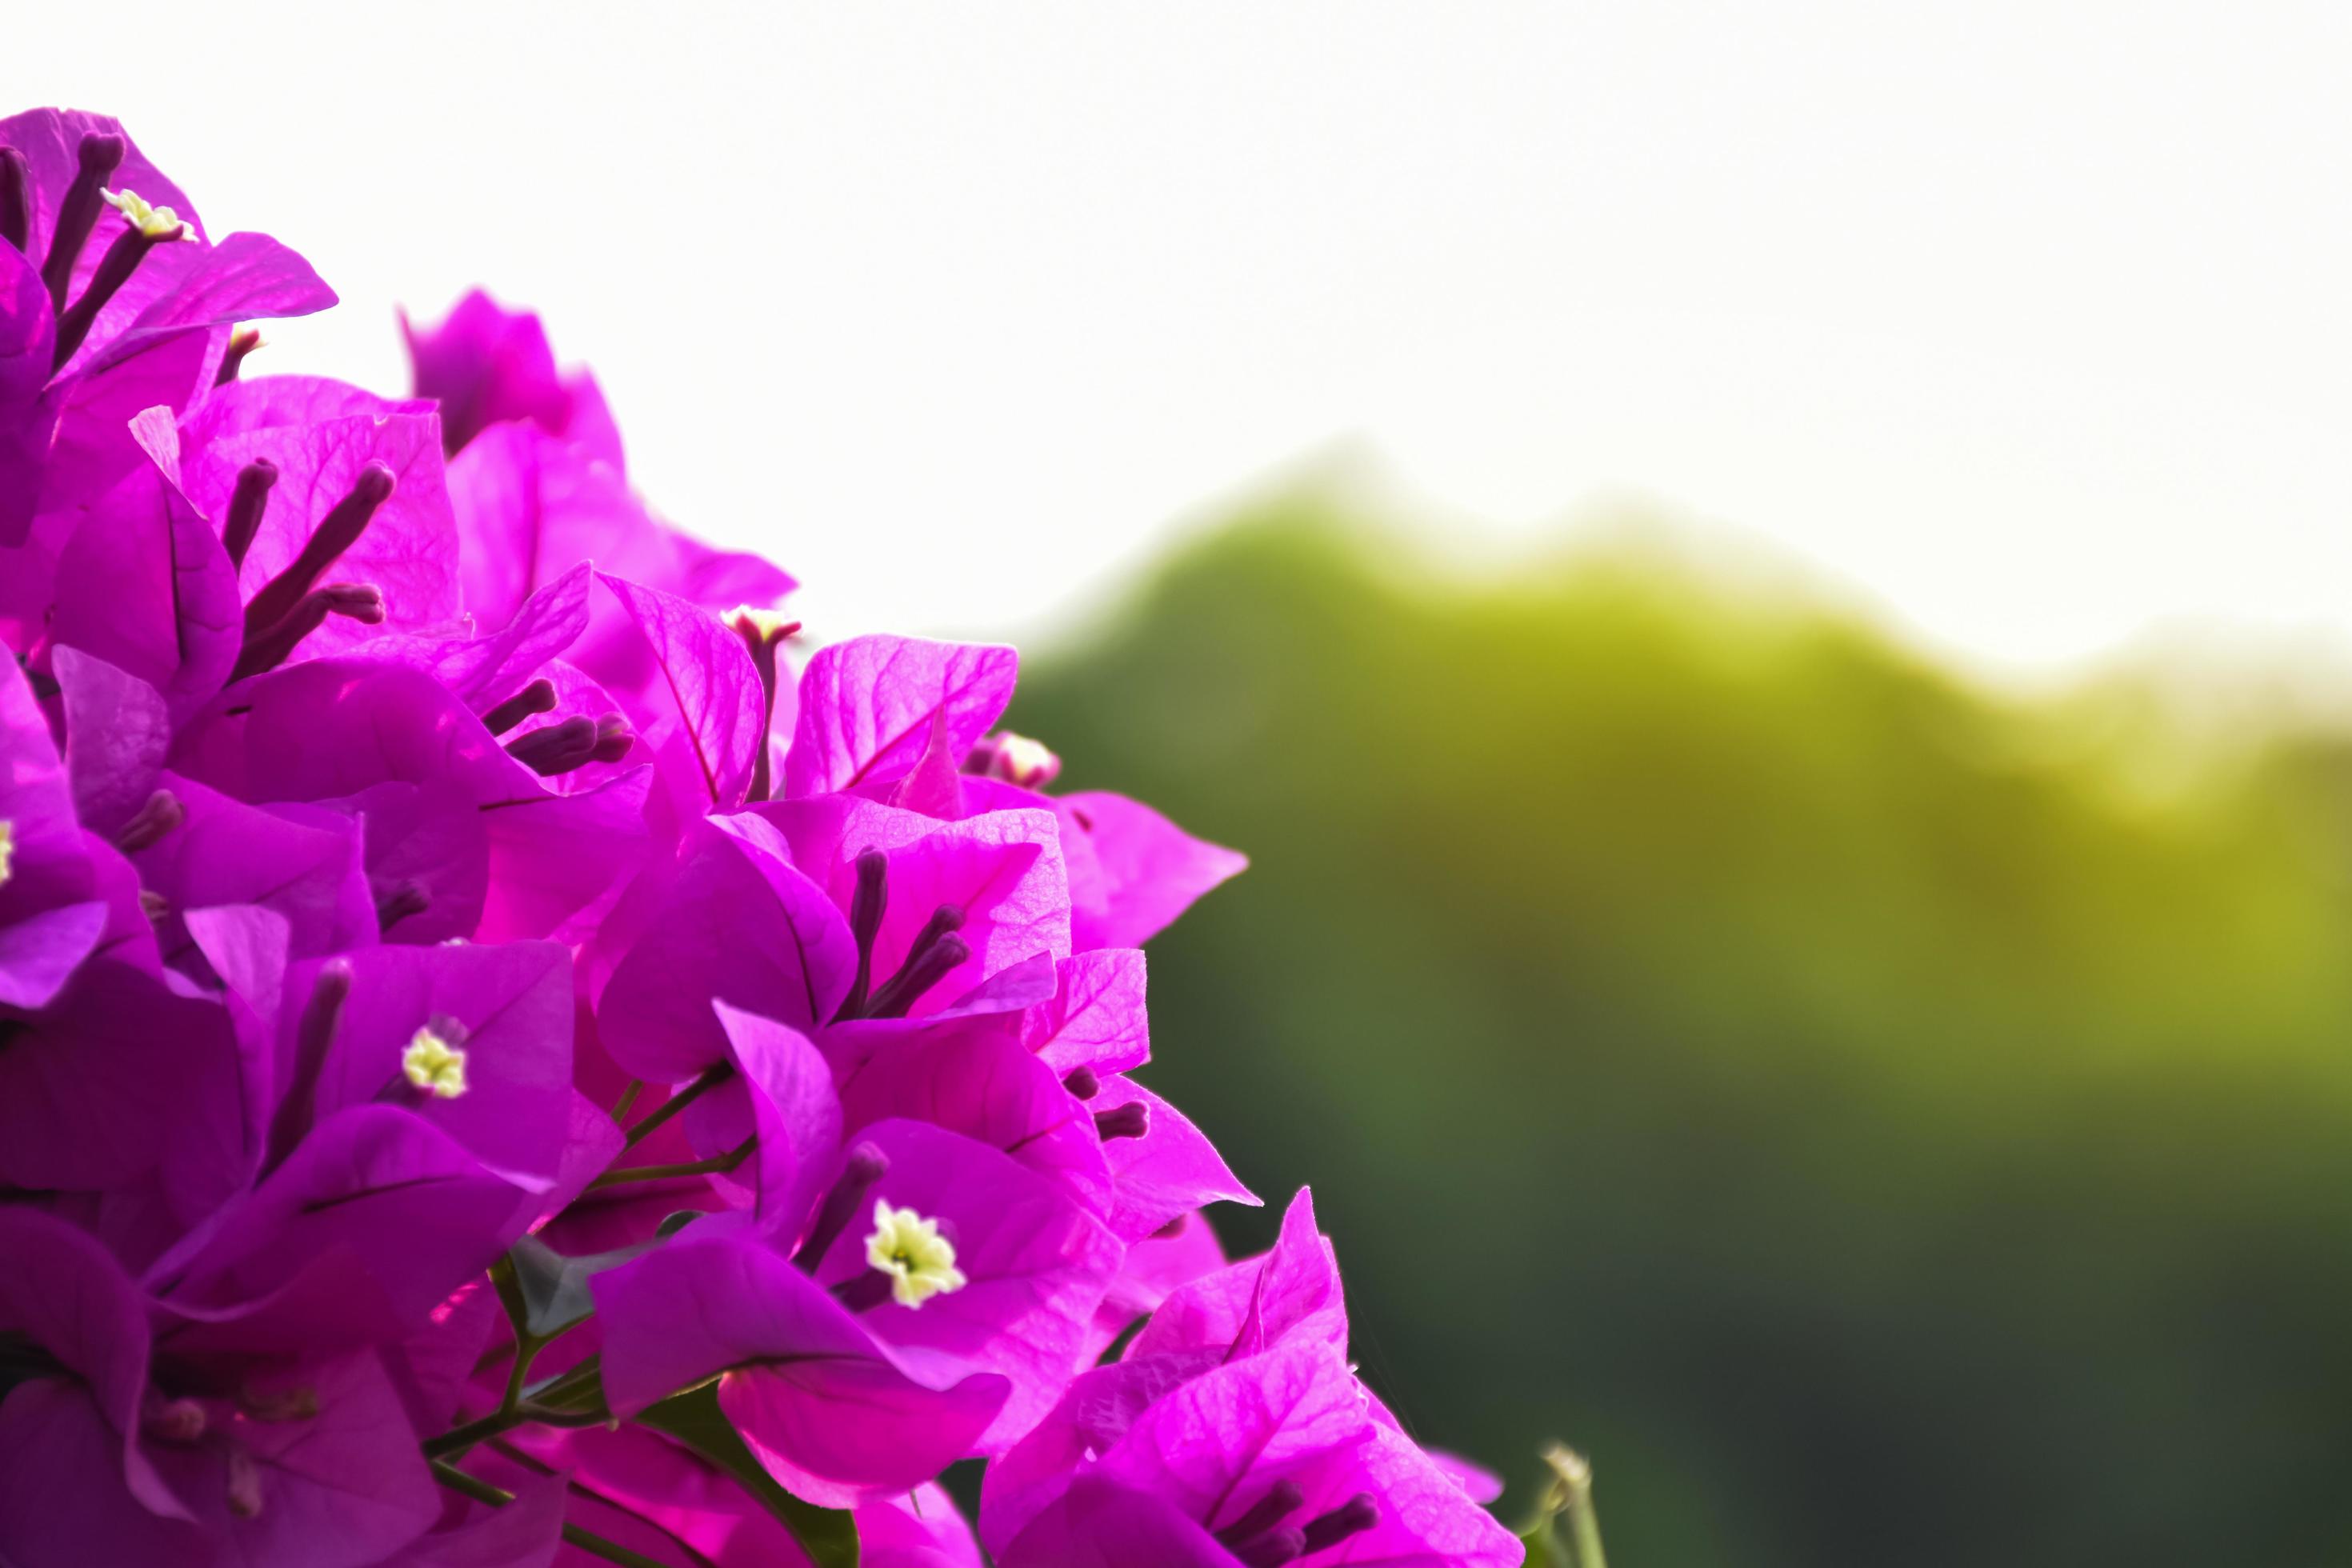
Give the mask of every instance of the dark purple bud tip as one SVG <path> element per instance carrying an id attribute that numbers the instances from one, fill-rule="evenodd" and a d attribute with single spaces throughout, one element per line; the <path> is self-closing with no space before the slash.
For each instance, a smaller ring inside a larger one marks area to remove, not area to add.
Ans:
<path id="1" fill-rule="evenodd" d="M 362 536 L 376 511 L 395 489 L 395 477 L 387 466 L 379 461 L 368 463 L 355 479 L 350 491 L 320 520 L 293 562 L 256 594 L 247 605 L 246 623 L 248 640 L 257 633 L 273 626 L 293 611 L 325 571 Z"/>
<path id="2" fill-rule="evenodd" d="M 532 680 L 512 697 L 495 706 L 482 716 L 485 726 L 493 735 L 503 734 L 529 717 L 551 710 L 556 704 L 557 697 L 552 682 L 543 678 Z"/>
<path id="3" fill-rule="evenodd" d="M 1374 1499 L 1369 1493 L 1359 1493 L 1341 1505 L 1309 1521 L 1304 1528 L 1305 1552 L 1311 1552 L 1321 1551 L 1352 1535 L 1370 1529 L 1379 1521 L 1380 1512 Z"/>
<path id="4" fill-rule="evenodd" d="M 1216 1538 L 1229 1547 L 1252 1541 L 1263 1532 L 1272 1530 L 1304 1504 L 1304 1492 L 1296 1482 L 1286 1479 L 1278 1481 L 1254 1505 L 1228 1524 L 1214 1531 Z"/>
<path id="5" fill-rule="evenodd" d="M 372 584 L 338 584 L 305 595 L 283 617 L 265 628 L 255 630 L 249 623 L 245 645 L 230 675 L 235 681 L 277 668 L 332 614 L 370 625 L 381 624 L 386 617 L 386 608 L 381 592 Z"/>
<path id="6" fill-rule="evenodd" d="M 178 799 L 167 790 L 156 790 L 115 836 L 116 847 L 127 854 L 135 854 L 152 846 L 184 822 L 186 813 Z"/>
<path id="7" fill-rule="evenodd" d="M 1081 1064 L 1061 1080 L 1066 1090 L 1076 1098 L 1082 1100 L 1090 1100 L 1099 1091 L 1100 1085 L 1097 1076 L 1088 1068 Z"/>
<path id="8" fill-rule="evenodd" d="M 95 132 L 85 134 L 80 140 L 78 150 L 79 168 L 82 172 L 103 178 L 111 174 L 120 165 L 125 154 L 125 144 L 121 136 L 112 133 Z"/>
<path id="9" fill-rule="evenodd" d="M 970 947 L 958 936 L 945 935 L 914 951 L 897 974 L 875 994 L 866 1016 L 877 1018 L 904 1017 L 913 1004 L 971 956 Z"/>
<path id="10" fill-rule="evenodd" d="M 835 1022 L 865 1016 L 872 977 L 872 946 L 887 905 L 887 858 L 884 853 L 868 846 L 855 857 L 856 884 L 850 912 L 850 923 L 858 955 L 853 984 L 835 1016 Z"/>
<path id="11" fill-rule="evenodd" d="M 352 986 L 352 972 L 349 960 L 335 956 L 323 963 L 297 1026 L 292 1075 L 268 1130 L 263 1174 L 279 1165 L 308 1131 L 315 1117 L 317 1089 L 325 1063 L 339 1029 L 341 1010 Z"/>
<path id="12" fill-rule="evenodd" d="M 1149 1107 L 1142 1101 L 1133 1101 L 1112 1110 L 1096 1113 L 1094 1119 L 1100 1138 L 1105 1142 L 1124 1138 L 1140 1138 L 1148 1133 L 1150 1127 Z"/>
<path id="13" fill-rule="evenodd" d="M 1296 1529 L 1286 1528 L 1271 1531 L 1233 1550 L 1234 1557 L 1247 1568 L 1276 1568 L 1301 1556 L 1307 1549 L 1302 1532 Z"/>
<path id="14" fill-rule="evenodd" d="M 125 150 L 121 137 L 109 133 L 86 134 L 79 143 L 79 171 L 60 201 L 47 255 L 42 264 L 42 279 L 49 293 L 53 311 L 61 319 L 67 311 L 67 293 L 79 256 L 103 205 L 102 186 L 121 163 Z"/>
<path id="15" fill-rule="evenodd" d="M 371 507 L 379 506 L 390 498 L 396 489 L 396 476 L 387 465 L 380 461 L 372 461 L 364 467 L 355 479 L 350 493 L 352 498 Z"/>
<path id="16" fill-rule="evenodd" d="M 851 1149 L 845 1157 L 844 1172 L 825 1195 L 805 1239 L 794 1254 L 793 1262 L 805 1271 L 813 1271 L 830 1247 L 863 1206 L 866 1195 L 890 1167 L 886 1152 L 870 1142 L 862 1142 Z"/>
<path id="17" fill-rule="evenodd" d="M 577 769 L 591 759 L 598 740 L 595 721 L 578 714 L 557 723 L 534 730 L 506 744 L 506 749 L 520 762 L 541 776 L 553 776 Z"/>
<path id="18" fill-rule="evenodd" d="M 269 495 L 279 476 L 275 463 L 263 457 L 247 463 L 238 472 L 223 531 L 224 547 L 233 565 L 241 566 L 264 516 Z"/>
<path id="19" fill-rule="evenodd" d="M 870 942 L 872 931 L 877 928 L 887 905 L 887 858 L 882 851 L 869 847 L 859 852 L 855 858 L 856 883 L 851 915 L 853 930 L 865 934 L 864 940 Z"/>
<path id="20" fill-rule="evenodd" d="M 328 613 L 370 625 L 381 625 L 386 617 L 387 608 L 381 589 L 373 584 L 338 584 L 328 585 L 320 591 Z"/>
<path id="21" fill-rule="evenodd" d="M 595 741 L 591 752 L 592 761 L 609 763 L 617 763 L 627 757 L 635 737 L 625 717 L 618 713 L 608 713 L 596 720 Z"/>

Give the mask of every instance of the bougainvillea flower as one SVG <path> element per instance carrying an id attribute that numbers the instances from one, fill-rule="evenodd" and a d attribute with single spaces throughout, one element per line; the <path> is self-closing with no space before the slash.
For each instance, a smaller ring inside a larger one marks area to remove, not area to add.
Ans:
<path id="1" fill-rule="evenodd" d="M 454 1139 L 494 1174 L 528 1191 L 544 1191 L 553 1184 L 569 1121 L 572 1022 L 570 953 L 556 943 L 515 942 L 507 943 L 376 947 L 331 960 L 349 973 L 341 1026 L 318 1067 L 302 1062 L 299 1006 L 282 1007 L 278 1080 L 284 1085 L 312 1071 L 313 1115 L 322 1118 L 340 1107 L 386 1100 L 399 1104 Z M 285 980 L 290 996 L 308 997 L 322 967 L 313 962 L 290 968 Z"/>
<path id="2" fill-rule="evenodd" d="M 229 905 L 255 905 L 269 910 L 288 923 L 290 952 L 297 957 L 319 956 L 373 943 L 379 920 L 363 858 L 362 835 L 356 820 L 328 812 L 298 821 L 270 808 L 248 805 L 166 771 L 158 775 L 159 793 L 173 805 L 162 830 L 137 838 L 131 855 L 157 920 L 157 937 L 165 962 L 204 978 L 185 922 L 188 911 Z"/>
<path id="3" fill-rule="evenodd" d="M 373 587 L 381 597 L 382 614 L 372 620 L 334 613 L 289 643 L 273 662 L 329 655 L 370 639 L 378 625 L 397 628 L 456 628 L 460 610 L 456 524 L 446 486 L 436 415 L 317 377 L 272 377 L 230 384 L 182 421 L 180 465 L 184 492 L 214 523 L 236 568 L 249 650 L 315 594 L 339 584 Z"/>
<path id="4" fill-rule="evenodd" d="M 1136 948 L 1161 931 L 1200 897 L 1247 867 L 1245 856 L 1190 836 L 1150 808 L 1121 795 L 1105 792 L 1083 792 L 1055 797 L 1057 813 L 1078 832 L 1063 836 L 1070 870 L 1074 948 Z"/>
<path id="5" fill-rule="evenodd" d="M 1244 862 L 1122 795 L 1055 793 L 1064 763 L 1044 743 L 996 729 L 1018 674 L 1012 648 L 868 636 L 819 649 L 793 677 L 782 571 L 667 528 L 628 484 L 619 437 L 592 378 L 559 368 L 538 320 L 471 294 L 436 328 L 407 330 L 420 396 L 393 400 L 320 376 L 241 379 L 252 318 L 332 301 L 299 257 L 257 234 L 219 241 L 110 120 L 47 110 L 0 122 L 0 1563 L 554 1568 L 623 1558 L 749 1565 L 830 1560 L 851 1530 L 871 1568 L 974 1568 L 986 1559 L 933 1478 L 958 1459 L 989 1458 L 982 1526 L 1003 1564 L 1505 1563 L 1517 1553 L 1480 1510 L 1494 1478 L 1413 1446 L 1349 1367 L 1338 1267 L 1302 1192 L 1266 1256 L 1227 1264 L 1202 1208 L 1254 1199 L 1196 1127 L 1130 1076 L 1151 1058 L 1141 944 Z"/>
<path id="6" fill-rule="evenodd" d="M 677 872 L 641 937 L 615 969 L 598 1003 L 598 1029 L 606 1049 L 632 1075 L 656 1082 L 679 1083 L 730 1058 L 726 1035 L 710 1005 L 716 1000 L 810 1033 L 830 1021 L 850 991 L 858 960 L 851 926 L 823 889 L 790 864 L 782 835 L 753 816 L 696 822 L 681 841 Z"/>
<path id="7" fill-rule="evenodd" d="M 226 326 L 237 321 L 307 314 L 335 303 L 335 297 L 299 256 L 265 235 L 239 234 L 213 244 L 185 195 L 141 155 L 117 121 L 75 110 L 37 110 L 0 121 L 0 360 L 14 367 L 0 378 L 0 547 L 20 544 L 37 510 L 62 509 L 104 490 L 129 465 L 131 454 L 119 440 L 120 418 L 153 403 L 183 408 L 208 386 L 226 344 Z M 142 399 L 124 407 L 120 389 L 97 393 L 93 385 L 152 355 L 128 376 Z"/>
<path id="8" fill-rule="evenodd" d="M 943 722 L 946 749 L 959 759 L 986 733 L 1011 698 L 1017 676 L 1017 655 L 1012 647 L 944 643 L 876 635 L 831 645 L 813 656 L 800 680 L 798 715 L 785 768 L 783 795 L 787 799 L 850 789 L 870 791 L 897 783 L 911 772 L 931 743 L 935 720 Z"/>
<path id="9" fill-rule="evenodd" d="M 239 683 L 191 721 L 174 741 L 172 769 L 239 799 L 258 804 L 304 802 L 363 813 L 367 793 L 389 783 L 416 787 L 397 820 L 412 834 L 435 828 L 435 854 L 472 839 L 467 827 L 434 827 L 429 810 L 471 816 L 480 830 L 481 860 L 448 868 L 451 887 L 485 889 L 481 920 L 467 935 L 483 941 L 553 936 L 635 872 L 647 848 L 642 809 L 646 774 L 642 768 L 593 790 L 570 795 L 549 791 L 525 756 L 533 730 L 504 742 L 446 689 L 418 669 L 360 660 L 319 658 Z M 381 914 L 434 897 L 436 883 L 402 873 L 389 814 L 366 838 L 372 888 Z"/>
<path id="10" fill-rule="evenodd" d="M 853 986 L 850 1016 L 920 1016 L 944 1009 L 990 978 L 1041 953 L 1057 961 L 1069 953 L 1067 896 L 1055 826 L 1045 812 L 1002 812 L 950 823 L 852 796 L 830 795 L 752 808 L 783 835 L 793 863 L 847 915 L 864 959 L 865 987 Z"/>
<path id="11" fill-rule="evenodd" d="M 1299 1339 L 1265 1352 L 1214 1366 L 1158 1396 L 1138 1413 L 1095 1435 L 1099 1445 L 1072 1484 L 1022 1518 L 983 1503 L 982 1531 L 1008 1568 L 1095 1561 L 1155 1565 L 1375 1563 L 1515 1565 L 1522 1561 L 1522 1546 L 1412 1443 L 1371 1414 L 1368 1397 L 1335 1349 Z M 1120 1519 L 1152 1519 L 1148 1543 L 1120 1547 Z M 1199 1531 L 1190 1535 L 1161 1511 L 1133 1506 L 1135 1497 L 1155 1500 Z"/>
<path id="12" fill-rule="evenodd" d="M 23 1568 L 58 1568 L 97 1562 L 158 1564 L 360 1565 L 373 1563 L 425 1531 L 441 1504 L 383 1363 L 373 1354 L 254 1356 L 206 1346 L 201 1324 L 152 1306 L 94 1240 L 43 1215 L 1 1210 L 0 1333 L 25 1346 L 22 1381 L 0 1406 L 0 1555 Z"/>
<path id="13" fill-rule="evenodd" d="M 601 1375 L 609 1405 L 627 1415 L 684 1386 L 721 1373 L 719 1403 L 771 1473 L 795 1494 L 824 1506 L 842 1507 L 916 1486 L 971 1449 L 1004 1405 L 1012 1387 L 1005 1377 L 942 1362 L 898 1356 L 829 1291 L 776 1251 L 730 1239 L 698 1240 L 690 1236 L 594 1279 L 593 1291 L 605 1338 Z"/>
<path id="14" fill-rule="evenodd" d="M 69 779 L 25 673 L 10 658 L 0 671 L 0 1005 L 37 1009 L 54 997 L 76 967 L 96 947 L 107 921 L 81 828 L 75 816 Z"/>
<path id="15" fill-rule="evenodd" d="M 599 571 L 596 581 L 612 595 L 634 637 L 638 676 L 591 665 L 590 671 L 618 696 L 669 789 L 671 799 L 681 816 L 730 809 L 744 803 L 764 741 L 763 701 L 760 677 L 742 641 L 716 617 L 683 599 Z"/>
<path id="16" fill-rule="evenodd" d="M 439 403 L 447 450 L 455 455 L 485 430 L 509 421 L 526 421 L 617 469 L 623 466 L 620 444 L 600 392 L 586 372 L 559 374 L 547 334 L 536 313 L 505 310 L 483 289 L 468 292 L 437 326 L 421 330 L 402 311 L 401 325 L 409 353 L 415 395 Z"/>
<path id="17" fill-rule="evenodd" d="M 142 412 L 126 426 L 144 458 L 96 505 L 59 553 L 47 628 L 50 640 L 106 660 L 158 691 L 173 721 L 184 721 L 229 679 L 244 640 L 235 571 L 207 521 L 181 488 L 178 437 L 167 410 L 158 407 Z"/>

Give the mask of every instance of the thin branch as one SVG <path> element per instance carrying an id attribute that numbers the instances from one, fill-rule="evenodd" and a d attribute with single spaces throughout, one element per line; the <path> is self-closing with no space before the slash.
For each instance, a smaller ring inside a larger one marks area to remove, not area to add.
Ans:
<path id="1" fill-rule="evenodd" d="M 734 1076 L 735 1069 L 730 1063 L 721 1062 L 706 1070 L 685 1088 L 657 1107 L 628 1131 L 624 1147 L 633 1147 L 709 1090 Z"/>
<path id="2" fill-rule="evenodd" d="M 732 1172 L 747 1159 L 756 1145 L 756 1137 L 749 1137 L 726 1154 L 695 1162 L 640 1166 L 608 1170 L 592 1180 L 585 1190 L 593 1191 L 612 1185 Z"/>

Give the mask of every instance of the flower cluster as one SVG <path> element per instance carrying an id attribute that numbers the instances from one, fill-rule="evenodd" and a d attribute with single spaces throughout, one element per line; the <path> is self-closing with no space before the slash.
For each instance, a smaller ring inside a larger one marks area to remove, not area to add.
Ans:
<path id="1" fill-rule="evenodd" d="M 1045 745 L 996 730 L 1017 672 L 1011 648 L 866 636 L 801 653 L 774 566 L 696 542 L 647 512 L 594 382 L 558 371 L 539 322 L 474 294 L 436 329 L 409 329 L 416 395 L 387 399 L 323 378 L 242 376 L 255 320 L 314 312 L 335 299 L 295 252 L 257 234 L 218 239 L 111 119 L 45 110 L 0 121 L 0 1562 L 272 1565 L 823 1563 L 1057 1564 L 1515 1563 L 1520 1548 L 1485 1511 L 1492 1479 L 1418 1448 L 1352 1373 L 1337 1267 L 1302 1192 L 1265 1257 L 1228 1265 L 1200 1211 L 1254 1199 L 1192 1123 L 1130 1076 L 1150 1056 L 1142 943 L 1244 862 L 1118 795 L 1046 792 L 1061 765 Z M 989 1459 L 975 1536 L 935 1480 L 947 1465 Z"/>

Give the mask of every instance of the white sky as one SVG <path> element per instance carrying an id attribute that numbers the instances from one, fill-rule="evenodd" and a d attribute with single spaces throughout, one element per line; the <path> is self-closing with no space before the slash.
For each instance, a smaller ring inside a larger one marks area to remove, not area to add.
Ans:
<path id="1" fill-rule="evenodd" d="M 1830 4 L 1566 5 L 1174 4 L 153 5 L 12 5 L 0 28 L 0 100 L 117 112 L 222 231 L 263 226 L 309 255 L 345 304 L 275 333 L 264 362 L 401 389 L 395 302 L 433 316 L 473 281 L 545 312 L 562 355 L 593 363 L 617 408 L 639 482 L 667 512 L 713 539 L 760 543 L 804 580 L 812 631 L 1013 627 L 1066 608 L 1150 554 L 1178 519 L 1288 460 L 1359 441 L 1418 492 L 1516 530 L 1629 492 L 1766 535 L 1855 583 L 1934 643 L 2012 668 L 2074 659 L 2179 618 L 2273 632 L 2352 634 L 2352 6 Z"/>

